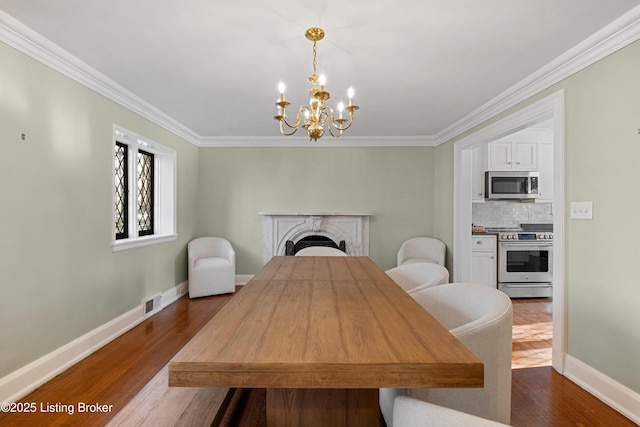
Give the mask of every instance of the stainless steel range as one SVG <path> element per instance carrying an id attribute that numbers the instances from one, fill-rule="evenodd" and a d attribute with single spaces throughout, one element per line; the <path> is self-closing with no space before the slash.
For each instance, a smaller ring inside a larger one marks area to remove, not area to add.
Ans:
<path id="1" fill-rule="evenodd" d="M 516 231 L 498 233 L 498 288 L 513 298 L 552 297 L 553 268 L 553 233 L 549 231 L 523 231 Z"/>

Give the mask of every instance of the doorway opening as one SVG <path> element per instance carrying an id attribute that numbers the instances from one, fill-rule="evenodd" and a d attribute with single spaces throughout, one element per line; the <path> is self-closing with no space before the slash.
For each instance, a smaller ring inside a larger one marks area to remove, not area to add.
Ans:
<path id="1" fill-rule="evenodd" d="M 554 242 L 553 261 L 554 265 L 552 307 L 553 316 L 552 325 L 553 334 L 552 341 L 552 367 L 560 373 L 564 373 L 564 360 L 563 356 L 566 352 L 566 319 L 564 235 L 564 124 L 564 92 L 560 91 L 536 102 L 457 141 L 454 145 L 454 249 L 453 257 L 454 263 L 454 281 L 469 281 L 471 277 L 471 243 L 473 167 L 473 152 L 476 148 L 547 120 L 551 121 L 553 132 L 553 175 L 554 179 L 552 208 L 553 212 L 553 228 Z"/>

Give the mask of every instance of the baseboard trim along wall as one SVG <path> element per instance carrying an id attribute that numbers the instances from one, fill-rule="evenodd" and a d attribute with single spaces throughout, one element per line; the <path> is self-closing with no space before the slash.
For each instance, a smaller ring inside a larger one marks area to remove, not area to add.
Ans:
<path id="1" fill-rule="evenodd" d="M 243 286 L 247 283 L 253 278 L 253 275 L 245 274 L 243 275 L 236 275 L 236 285 Z"/>
<path id="2" fill-rule="evenodd" d="M 630 389 L 574 357 L 567 355 L 565 357 L 565 368 L 564 375 L 569 379 L 602 401 L 634 422 L 640 425 L 640 394 Z"/>
<path id="3" fill-rule="evenodd" d="M 150 316 L 145 316 L 144 309 L 144 303 L 140 305 L 44 356 L 0 379 L 0 402 L 15 402 L 68 368 L 77 363 L 113 340 L 139 324 Z M 171 304 L 187 293 L 188 283 L 185 281 L 162 293 L 160 299 L 162 309 Z"/>

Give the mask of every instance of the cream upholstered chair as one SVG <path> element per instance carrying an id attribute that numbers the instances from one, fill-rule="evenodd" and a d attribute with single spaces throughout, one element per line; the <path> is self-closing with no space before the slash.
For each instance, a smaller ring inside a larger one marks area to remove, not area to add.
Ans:
<path id="1" fill-rule="evenodd" d="M 511 298 L 500 291 L 483 284 L 471 283 L 454 283 L 427 288 L 410 295 L 482 361 L 484 365 L 484 388 L 456 388 L 408 389 L 380 389 L 380 406 L 388 426 L 393 418 L 393 400 L 397 395 L 407 394 L 411 397 L 471 414 L 487 419 L 504 423 L 510 423 L 511 393 L 512 310 Z"/>
<path id="2" fill-rule="evenodd" d="M 346 253 L 338 249 L 330 247 L 324 246 L 311 246 L 302 249 L 295 253 L 295 256 L 346 256 Z"/>
<path id="3" fill-rule="evenodd" d="M 446 245 L 442 241 L 435 238 L 427 237 L 416 237 L 407 240 L 402 244 L 397 254 L 397 266 L 410 263 L 421 262 L 429 262 L 444 265 L 445 261 Z"/>
<path id="4" fill-rule="evenodd" d="M 192 298 L 227 293 L 235 292 L 235 252 L 228 240 L 218 237 L 201 237 L 188 242 L 188 279 L 189 297 Z"/>
<path id="5" fill-rule="evenodd" d="M 418 263 L 405 264 L 386 271 L 389 276 L 408 293 L 412 293 L 428 287 L 449 283 L 449 271 L 443 266 L 438 264 L 423 262 Z"/>
<path id="6" fill-rule="evenodd" d="M 393 421 L 393 427 L 423 427 L 427 426 L 442 427 L 494 427 L 507 426 L 504 424 L 485 419 L 472 415 L 405 396 L 399 396 L 394 400 Z"/>

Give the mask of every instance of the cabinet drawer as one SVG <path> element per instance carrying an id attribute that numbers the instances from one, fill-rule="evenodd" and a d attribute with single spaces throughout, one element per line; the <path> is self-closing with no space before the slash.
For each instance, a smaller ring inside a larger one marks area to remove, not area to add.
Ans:
<path id="1" fill-rule="evenodd" d="M 497 240 L 495 235 L 491 235 L 489 236 L 472 236 L 472 251 L 481 251 L 494 250 L 496 247 L 496 240 Z"/>

